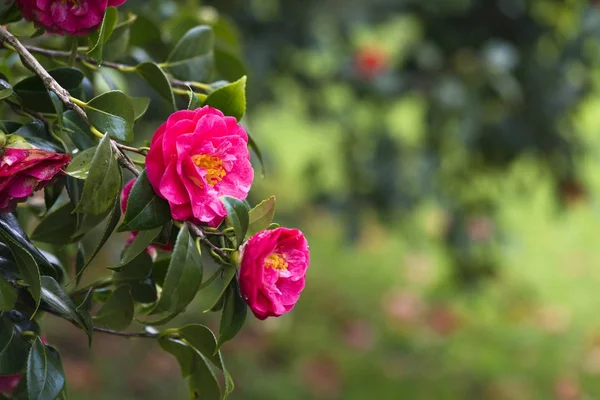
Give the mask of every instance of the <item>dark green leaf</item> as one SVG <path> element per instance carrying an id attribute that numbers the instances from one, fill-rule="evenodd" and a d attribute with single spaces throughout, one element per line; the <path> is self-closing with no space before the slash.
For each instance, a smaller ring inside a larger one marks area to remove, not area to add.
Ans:
<path id="1" fill-rule="evenodd" d="M 40 112 L 54 114 L 56 110 L 53 103 L 43 82 L 38 76 L 32 76 L 17 83 L 13 88 L 15 92 L 19 96 L 24 107 Z M 65 67 L 61 67 L 48 71 L 51 76 L 57 81 L 60 86 L 69 91 L 72 96 L 77 97 L 81 96 L 81 86 L 84 76 L 82 72 L 75 68 Z"/>
<path id="2" fill-rule="evenodd" d="M 178 79 L 198 81 L 202 82 L 209 79 L 213 69 L 214 59 L 214 54 L 213 50 L 214 42 L 214 35 L 211 28 L 207 26 L 199 26 L 189 30 L 179 41 L 167 59 L 164 65 L 166 70 Z"/>
<path id="3" fill-rule="evenodd" d="M 197 95 L 193 91 L 190 87 L 189 90 L 189 100 L 187 109 L 190 110 L 194 110 L 202 106 L 201 102 L 199 100 Z"/>
<path id="4" fill-rule="evenodd" d="M 133 126 L 135 118 L 135 111 L 131 100 L 126 94 L 120 91 L 115 90 L 106 92 L 90 100 L 85 107 L 85 111 L 92 125 L 103 134 L 107 134 L 116 139 L 127 142 L 133 141 Z"/>
<path id="5" fill-rule="evenodd" d="M 234 278 L 236 274 L 236 268 L 227 264 L 226 266 L 223 266 L 223 274 L 222 278 L 223 282 L 223 288 L 219 293 L 217 297 L 210 308 L 204 311 L 206 312 L 211 311 L 217 311 L 221 309 L 223 304 L 225 294 L 230 283 Z"/>
<path id="6" fill-rule="evenodd" d="M 136 71 L 155 91 L 173 107 L 173 110 L 177 110 L 175 99 L 169 79 L 161 68 L 153 62 L 145 62 L 140 64 L 136 67 Z"/>
<path id="7" fill-rule="evenodd" d="M 157 300 L 158 296 L 156 287 L 151 280 L 148 278 L 143 281 L 129 283 L 132 296 L 134 300 L 140 303 L 153 303 Z"/>
<path id="8" fill-rule="evenodd" d="M 194 371 L 197 356 L 194 350 L 184 342 L 180 340 L 166 336 L 162 336 L 157 340 L 162 349 L 174 356 L 179 363 L 182 371 L 182 377 L 186 378 Z"/>
<path id="9" fill-rule="evenodd" d="M 265 170 L 265 166 L 261 150 L 260 149 L 254 140 L 251 135 L 248 135 L 248 141 L 249 147 L 253 150 L 257 157 L 259 161 L 261 168 L 261 174 L 264 179 L 266 168 Z"/>
<path id="10" fill-rule="evenodd" d="M 178 313 L 184 310 L 185 308 L 194 298 L 202 281 L 203 269 L 200 255 L 196 247 L 187 225 L 184 225 L 180 231 L 175 244 L 166 276 L 161 297 L 157 306 L 153 313 L 164 312 Z"/>
<path id="11" fill-rule="evenodd" d="M 169 205 L 166 200 L 158 197 L 148 180 L 146 171 L 145 169 L 137 179 L 131 191 L 128 202 L 123 222 L 118 229 L 119 232 L 125 231 L 142 230 L 147 230 L 163 226 L 171 220 L 171 215 Z"/>
<path id="12" fill-rule="evenodd" d="M 85 122 L 72 110 L 68 110 L 63 115 L 63 121 L 65 130 L 76 147 L 80 150 L 85 150 L 95 145 L 96 141 Z"/>
<path id="13" fill-rule="evenodd" d="M 195 367 L 188 379 L 188 384 L 189 394 L 191 399 L 214 400 L 219 400 L 222 398 L 221 393 L 221 389 L 214 373 L 208 366 L 201 357 L 197 356 L 196 357 Z"/>
<path id="14" fill-rule="evenodd" d="M 72 160 L 65 171 L 66 174 L 75 178 L 83 180 L 87 179 L 91 166 L 93 159 L 97 149 L 96 147 L 92 147 L 78 153 Z"/>
<path id="15" fill-rule="evenodd" d="M 132 243 L 128 245 L 123 254 L 121 260 L 120 266 L 125 266 L 137 257 L 140 253 L 144 252 L 147 248 L 161 232 L 162 228 L 158 227 L 151 230 L 144 231 L 140 231 L 135 238 Z"/>
<path id="16" fill-rule="evenodd" d="M 54 400 L 62 391 L 65 384 L 65 378 L 61 362 L 57 353 L 50 351 L 48 347 L 43 344 L 38 336 L 32 345 L 27 362 L 27 372 L 26 377 L 27 381 L 28 395 L 30 400 Z"/>
<path id="17" fill-rule="evenodd" d="M 77 216 L 72 214 L 74 207 L 66 198 L 62 205 L 58 204 L 52 209 L 46 215 L 31 234 L 31 239 L 36 241 L 58 245 L 62 245 L 72 242 L 71 238 L 77 229 Z"/>
<path id="18" fill-rule="evenodd" d="M 94 47 L 89 50 L 86 54 L 90 57 L 100 62 L 102 61 L 103 57 L 103 49 L 104 45 L 110 37 L 117 23 L 118 13 L 116 7 L 107 7 L 102 23 L 99 30 L 93 36 L 95 43 Z"/>
<path id="19" fill-rule="evenodd" d="M 38 120 L 34 120 L 22 126 L 13 133 L 23 137 L 31 144 L 41 149 L 53 152 L 63 152 L 64 150 L 62 147 L 54 143 L 52 137 L 42 122 Z"/>
<path id="20" fill-rule="evenodd" d="M 95 321 L 109 329 L 122 330 L 127 328 L 130 324 L 133 318 L 134 312 L 134 303 L 128 286 L 121 286 L 115 290 L 106 303 L 102 307 L 94 318 Z"/>
<path id="21" fill-rule="evenodd" d="M 249 223 L 249 208 L 246 203 L 235 198 L 227 196 L 223 196 L 221 199 L 227 211 L 227 216 L 226 220 L 229 226 L 233 227 L 237 240 L 238 247 L 241 245 L 248 229 Z"/>
<path id="22" fill-rule="evenodd" d="M 7 281 L 0 275 L 0 311 L 9 311 L 13 309 L 17 299 L 18 295 L 17 290 Z"/>
<path id="23" fill-rule="evenodd" d="M 55 183 L 45 187 L 44 190 L 44 198 L 46 209 L 48 210 L 53 207 L 53 206 L 61 195 L 64 193 L 63 190 L 65 187 L 65 178 L 61 176 L 57 178 Z"/>
<path id="24" fill-rule="evenodd" d="M 87 322 L 78 313 L 75 305 L 69 296 L 68 297 L 59 284 L 52 278 L 48 276 L 41 276 L 42 292 L 42 300 L 50 306 L 50 307 L 61 315 L 75 321 L 86 333 L 91 340 L 92 330 L 92 326 L 87 324 Z"/>
<path id="25" fill-rule="evenodd" d="M 21 337 L 20 329 L 15 326 L 6 315 L 0 315 L 0 376 L 16 374 L 21 372 L 25 364 L 25 360 L 27 359 L 28 345 L 25 340 Z"/>
<path id="26" fill-rule="evenodd" d="M 275 196 L 272 196 L 267 199 L 263 201 L 255 207 L 249 212 L 249 226 L 247 235 L 251 236 L 263 230 L 268 229 L 274 218 L 275 210 Z"/>
<path id="27" fill-rule="evenodd" d="M 150 104 L 150 98 L 146 97 L 130 97 L 130 102 L 131 100 L 134 110 L 134 120 L 136 121 L 142 117 L 146 112 L 147 111 Z"/>
<path id="28" fill-rule="evenodd" d="M 76 284 L 78 285 L 80 281 L 82 275 L 82 271 L 85 269 L 86 265 L 86 261 L 85 250 L 81 241 L 76 245 L 78 246 L 76 256 L 76 263 L 75 261 L 76 268 L 75 273 L 76 271 Z"/>
<path id="29" fill-rule="evenodd" d="M 0 100 L 2 100 L 9 97 L 13 94 L 13 89 L 11 85 L 5 80 L 4 79 L 0 79 Z"/>
<path id="30" fill-rule="evenodd" d="M 246 78 L 245 76 L 232 83 L 218 89 L 209 94 L 204 104 L 214 107 L 222 111 L 226 115 L 235 117 L 239 121 L 244 116 L 246 109 L 246 96 L 245 92 L 246 84 Z"/>
<path id="31" fill-rule="evenodd" d="M 219 332 L 218 345 L 219 348 L 227 341 L 231 340 L 238 334 L 245 322 L 247 311 L 247 307 L 239 291 L 237 280 L 233 279 L 228 288 L 221 317 Z"/>
<path id="32" fill-rule="evenodd" d="M 0 24 L 3 25 L 21 20 L 22 16 L 21 12 L 13 0 L 6 0 L 7 5 L 10 4 L 12 5 L 2 13 L 0 15 Z"/>
<path id="33" fill-rule="evenodd" d="M 64 106 L 62 102 L 59 98 L 54 92 L 48 91 L 48 94 L 55 110 L 55 114 L 57 115 L 57 119 L 60 127 L 62 128 L 64 125 L 63 114 L 64 110 Z"/>
<path id="34" fill-rule="evenodd" d="M 27 288 L 36 303 L 36 310 L 40 303 L 41 297 L 41 289 L 40 272 L 37 261 L 32 254 L 18 243 L 10 234 L 3 230 L 0 230 L 0 240 L 8 245 L 12 253 L 18 268 L 20 277 L 28 286 Z"/>
<path id="35" fill-rule="evenodd" d="M 104 46 L 104 59 L 110 61 L 119 59 L 125 56 L 127 52 L 130 41 L 130 32 L 131 22 L 135 19 L 135 15 L 128 20 L 120 23 L 116 26 L 109 40 Z"/>
<path id="36" fill-rule="evenodd" d="M 101 214 L 109 209 L 114 203 L 120 191 L 122 184 L 121 170 L 119 167 L 112 150 L 110 138 L 107 134 L 100 142 L 92 160 L 88 177 L 85 182 L 80 200 L 75 210 L 77 212 L 95 214 Z"/>
<path id="37" fill-rule="evenodd" d="M 118 281 L 140 281 L 149 277 L 152 271 L 152 265 L 153 267 L 152 259 L 149 254 L 145 252 L 141 252 L 132 260 L 121 268 L 114 274 L 113 280 Z"/>
<path id="38" fill-rule="evenodd" d="M 241 57 L 236 52 L 231 50 L 230 48 L 219 43 L 215 47 L 215 66 L 218 73 L 221 78 L 233 81 L 238 79 L 247 74 L 247 69 Z"/>

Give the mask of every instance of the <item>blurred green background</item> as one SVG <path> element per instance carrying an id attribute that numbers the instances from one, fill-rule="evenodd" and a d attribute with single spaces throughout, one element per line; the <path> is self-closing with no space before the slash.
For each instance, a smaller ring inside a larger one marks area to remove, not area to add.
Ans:
<path id="1" fill-rule="evenodd" d="M 131 58 L 142 59 L 152 52 L 160 53 L 191 27 L 203 22 L 213 24 L 221 40 L 221 60 L 234 53 L 242 54 L 247 66 L 230 63 L 232 77 L 247 69 L 249 80 L 247 127 L 263 151 L 266 167 L 264 180 L 256 161 L 257 179 L 250 198 L 252 204 L 275 193 L 278 223 L 303 229 L 309 238 L 312 259 L 305 291 L 294 311 L 278 319 L 250 322 L 236 339 L 224 346 L 224 358 L 237 384 L 232 400 L 301 399 L 552 399 L 567 400 L 600 398 L 600 248 L 598 241 L 600 178 L 600 8 L 588 0 L 270 0 L 171 1 L 129 0 L 124 7 L 139 14 L 132 32 Z M 82 333 L 68 324 L 46 318 L 47 339 L 61 350 L 73 399 L 184 399 L 186 394 L 177 363 L 153 342 L 98 336 L 91 351 Z M 92 83 L 136 87 L 136 80 L 111 70 L 100 72 Z M 158 106 L 138 129 L 140 137 L 148 138 L 167 113 Z M 208 299 L 199 298 L 194 311 L 181 319 L 215 325 L 215 319 L 202 311 Z M 96 267 L 98 272 L 122 248 L 117 240 Z M 147 26 L 162 27 L 157 38 L 145 34 Z"/>

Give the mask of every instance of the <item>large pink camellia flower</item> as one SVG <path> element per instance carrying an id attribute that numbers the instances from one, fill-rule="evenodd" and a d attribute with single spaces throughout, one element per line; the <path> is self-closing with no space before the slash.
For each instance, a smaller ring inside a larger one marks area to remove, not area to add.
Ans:
<path id="1" fill-rule="evenodd" d="M 310 258 L 308 243 L 302 232 L 296 229 L 277 228 L 275 229 L 262 231 L 251 237 L 244 246 L 241 255 L 241 265 L 239 277 L 240 289 L 241 294 L 257 318 L 263 320 L 271 316 L 277 317 L 290 311 L 298 300 L 305 285 L 305 277 Z"/>
<path id="2" fill-rule="evenodd" d="M 32 147 L 26 148 L 9 147 L 0 150 L 0 213 L 12 212 L 18 202 L 23 202 L 34 192 L 47 186 L 53 179 L 70 161 L 70 155 L 56 153 Z M 28 145 L 24 142 L 20 142 L 14 146 Z"/>
<path id="3" fill-rule="evenodd" d="M 169 202 L 172 216 L 175 220 L 206 223 L 213 227 L 218 226 L 226 216 L 226 210 L 219 198 L 225 195 L 242 200 L 246 198 L 251 186 L 254 175 L 247 146 L 248 138 L 246 131 L 237 122 L 235 118 L 224 116 L 222 112 L 209 106 L 193 110 L 185 110 L 174 112 L 157 130 L 152 139 L 149 152 L 146 158 L 146 166 L 148 179 L 156 193 Z"/>
<path id="4" fill-rule="evenodd" d="M 126 0 L 17 0 L 16 3 L 26 20 L 35 22 L 36 27 L 43 28 L 47 31 L 65 36 L 79 36 L 86 35 L 96 30 L 101 23 L 107 7 L 114 7 L 122 5 Z"/>

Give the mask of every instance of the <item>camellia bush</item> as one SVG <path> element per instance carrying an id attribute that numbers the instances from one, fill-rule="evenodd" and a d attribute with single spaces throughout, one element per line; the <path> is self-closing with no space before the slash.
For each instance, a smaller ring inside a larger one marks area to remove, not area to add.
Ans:
<path id="1" fill-rule="evenodd" d="M 0 398 L 48 400 L 68 397 L 67 384 L 59 353 L 44 338 L 42 321 L 48 315 L 66 320 L 86 332 L 91 347 L 95 333 L 155 341 L 178 360 L 192 399 L 218 399 L 227 397 L 235 387 L 220 354 L 220 346 L 235 337 L 245 323 L 248 306 L 257 319 L 275 318 L 293 309 L 303 289 L 309 260 L 308 244 L 302 232 L 273 224 L 275 201 L 274 196 L 252 207 L 246 200 L 255 176 L 250 151 L 261 164 L 261 154 L 241 122 L 246 109 L 246 77 L 240 74 L 242 62 L 227 41 L 232 38 L 225 22 L 191 27 L 176 40 L 165 59 L 156 59 L 157 33 L 149 21 L 121 8 L 126 0 L 0 0 L 0 41 L 3 48 L 0 81 L 0 346 Z M 160 329 L 186 310 L 199 292 L 220 282 L 222 286 L 209 311 L 220 313 L 220 326 L 215 334 L 202 323 Z M 81 279 L 113 234 L 129 232 L 118 262 L 100 272 L 95 269 L 91 284 Z M 132 96 L 106 82 L 97 83 L 98 72 L 108 70 L 137 77 L 155 97 Z M 168 106 L 171 112 L 157 128 L 141 124 L 146 111 Z M 133 132 L 154 131 L 151 139 L 140 145 Z M 205 274 L 203 264 L 217 266 Z"/>

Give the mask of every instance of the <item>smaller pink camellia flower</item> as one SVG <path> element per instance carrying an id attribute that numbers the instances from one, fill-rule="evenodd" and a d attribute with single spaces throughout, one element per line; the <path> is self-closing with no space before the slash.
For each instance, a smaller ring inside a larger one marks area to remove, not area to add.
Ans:
<path id="1" fill-rule="evenodd" d="M 121 208 L 122 214 L 125 214 L 130 194 L 133 187 L 135 183 L 136 179 L 134 178 L 129 181 L 123 188 L 121 195 Z M 173 251 L 171 244 L 166 245 L 151 245 L 146 248 L 146 251 L 153 259 L 156 258 L 158 249 L 165 251 Z M 126 246 L 127 245 L 131 244 L 138 234 L 138 231 L 132 231 L 129 237 L 126 242 Z"/>
<path id="2" fill-rule="evenodd" d="M 308 243 L 302 232 L 296 229 L 281 228 L 270 230 L 262 231 L 251 237 L 244 246 L 242 252 L 239 279 L 241 294 L 257 318 L 263 320 L 271 316 L 278 317 L 292 310 L 305 286 L 305 277 L 310 259 Z"/>
<path id="3" fill-rule="evenodd" d="M 20 382 L 23 376 L 17 373 L 16 375 L 4 376 L 0 376 L 0 393 L 10 395 Z"/>
<path id="4" fill-rule="evenodd" d="M 0 149 L 0 213 L 12 212 L 15 208 L 17 203 L 25 201 L 34 192 L 41 189 L 51 183 L 53 179 L 70 161 L 70 156 L 66 154 L 61 154 L 35 148 L 27 143 L 21 138 L 10 135 L 7 147 Z"/>
<path id="5" fill-rule="evenodd" d="M 205 223 L 213 227 L 218 226 L 226 216 L 226 210 L 220 200 L 220 196 L 229 196 L 242 200 L 246 198 L 254 177 L 254 172 L 250 163 L 250 155 L 247 147 L 248 137 L 243 127 L 238 124 L 236 118 L 224 116 L 220 110 L 207 106 L 194 110 L 184 110 L 173 113 L 164 124 L 159 127 L 153 136 L 146 160 L 146 168 L 149 181 L 156 193 L 169 202 L 172 216 L 175 220 Z"/>
<path id="6" fill-rule="evenodd" d="M 36 27 L 43 28 L 47 31 L 65 36 L 81 36 L 86 35 L 94 31 L 98 28 L 102 21 L 107 7 L 114 7 L 122 5 L 126 0 L 17 0 L 16 3 L 26 20 L 35 22 Z"/>

